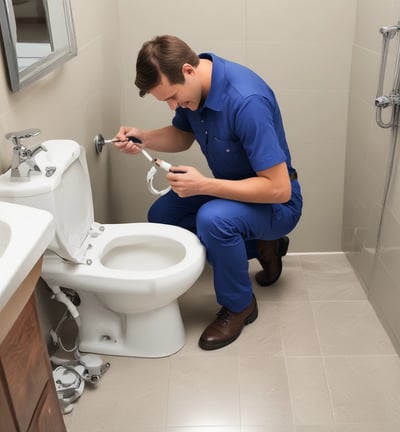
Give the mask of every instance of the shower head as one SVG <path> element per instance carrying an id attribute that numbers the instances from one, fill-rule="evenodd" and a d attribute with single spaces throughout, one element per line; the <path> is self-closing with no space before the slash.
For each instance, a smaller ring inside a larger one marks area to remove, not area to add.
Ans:
<path id="1" fill-rule="evenodd" d="M 382 27 L 379 29 L 380 33 L 386 38 L 390 38 L 390 39 L 394 37 L 396 33 L 400 30 L 400 25 L 393 25 L 395 26 L 390 26 Z"/>

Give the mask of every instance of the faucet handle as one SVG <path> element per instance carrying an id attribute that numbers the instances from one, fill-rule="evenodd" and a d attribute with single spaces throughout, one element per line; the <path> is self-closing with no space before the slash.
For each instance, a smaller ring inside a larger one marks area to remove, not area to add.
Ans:
<path id="1" fill-rule="evenodd" d="M 31 137 L 39 135 L 41 132 L 39 129 L 35 128 L 31 128 L 29 129 L 7 133 L 5 136 L 6 138 L 7 139 L 12 141 L 14 145 L 20 145 L 20 140 L 23 139 L 31 138 Z"/>

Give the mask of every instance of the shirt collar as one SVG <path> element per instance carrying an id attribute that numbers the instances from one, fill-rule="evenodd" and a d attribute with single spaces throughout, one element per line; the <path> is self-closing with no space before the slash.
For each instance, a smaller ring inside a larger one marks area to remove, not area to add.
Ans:
<path id="1" fill-rule="evenodd" d="M 211 86 L 204 104 L 202 108 L 207 108 L 216 111 L 221 111 L 223 107 L 224 103 L 225 95 L 224 89 L 225 75 L 225 67 L 224 60 L 214 54 L 210 53 L 201 53 L 199 57 L 211 60 L 213 62 L 212 73 Z"/>

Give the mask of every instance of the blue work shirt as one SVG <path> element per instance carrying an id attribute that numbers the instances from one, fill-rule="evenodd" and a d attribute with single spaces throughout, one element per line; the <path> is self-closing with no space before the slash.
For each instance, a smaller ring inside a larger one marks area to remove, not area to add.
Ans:
<path id="1" fill-rule="evenodd" d="M 179 129 L 193 133 L 203 153 L 214 176 L 221 179 L 237 180 L 256 176 L 256 172 L 272 167 L 283 162 L 287 163 L 289 172 L 294 171 L 291 165 L 291 158 L 286 139 L 279 106 L 272 90 L 261 77 L 246 67 L 222 58 L 210 53 L 205 53 L 198 56 L 213 61 L 211 86 L 205 102 L 198 110 L 194 111 L 180 107 L 177 108 L 172 123 Z"/>

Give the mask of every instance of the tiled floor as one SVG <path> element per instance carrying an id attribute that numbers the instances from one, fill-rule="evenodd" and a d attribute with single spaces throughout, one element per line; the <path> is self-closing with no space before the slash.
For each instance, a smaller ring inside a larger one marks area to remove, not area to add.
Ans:
<path id="1" fill-rule="evenodd" d="M 63 416 L 69 432 L 398 432 L 400 428 L 400 361 L 344 255 L 290 255 L 285 257 L 282 278 L 271 288 L 254 287 L 259 306 L 259 317 L 254 323 L 246 327 L 237 342 L 220 350 L 207 352 L 197 347 L 198 337 L 219 309 L 214 300 L 211 271 L 208 267 L 196 285 L 181 298 L 181 308 L 187 332 L 187 343 L 181 351 L 169 358 L 151 359 L 105 357 L 112 365 L 96 389 L 87 388 L 74 406 L 73 413 Z M 250 266 L 252 274 L 259 270 L 257 261 L 251 261 Z"/>

